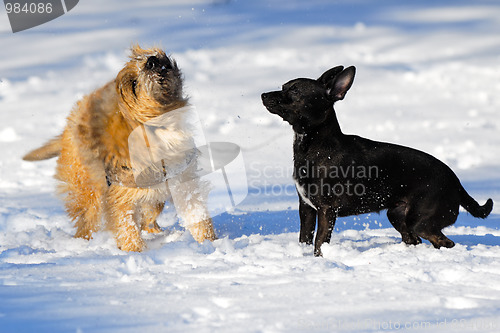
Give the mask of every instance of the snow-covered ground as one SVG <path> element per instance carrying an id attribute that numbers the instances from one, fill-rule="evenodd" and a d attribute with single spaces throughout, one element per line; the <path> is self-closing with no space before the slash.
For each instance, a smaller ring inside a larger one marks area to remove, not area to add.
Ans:
<path id="1" fill-rule="evenodd" d="M 500 6 L 496 1 L 430 0 L 415 2 L 357 0 L 319 1 L 272 0 L 154 1 L 81 1 L 71 12 L 51 22 L 21 33 L 11 33 L 5 11 L 0 11 L 0 332 L 98 332 L 102 331 L 153 332 L 281 332 L 338 331 L 363 332 L 396 330 L 445 332 L 466 331 L 499 332 L 500 324 Z M 242 147 L 250 194 L 234 211 L 215 217 L 219 240 L 199 245 L 176 222 L 175 212 L 170 208 L 159 218 L 165 233 L 148 239 L 148 250 L 142 253 L 119 252 L 110 234 L 101 231 L 90 241 L 72 238 L 74 230 L 54 192 L 54 160 L 32 163 L 21 161 L 21 155 L 61 132 L 70 109 L 79 98 L 112 79 L 126 60 L 128 46 L 137 42 L 144 46 L 160 45 L 176 58 L 185 75 L 186 90 L 198 111 L 208 140 L 234 142 Z M 357 66 L 355 85 L 336 109 L 344 132 L 415 147 L 435 155 L 453 168 L 471 194 L 482 203 L 490 197 L 497 203 L 489 219 L 477 220 L 463 211 L 455 225 L 444 230 L 457 244 L 454 248 L 437 250 L 427 243 L 406 247 L 383 213 L 338 219 L 332 242 L 323 247 L 324 258 L 312 257 L 312 247 L 299 245 L 297 199 L 291 177 L 292 129 L 261 106 L 260 93 L 278 88 L 286 81 L 299 76 L 318 77 L 324 70 L 339 64 Z"/>

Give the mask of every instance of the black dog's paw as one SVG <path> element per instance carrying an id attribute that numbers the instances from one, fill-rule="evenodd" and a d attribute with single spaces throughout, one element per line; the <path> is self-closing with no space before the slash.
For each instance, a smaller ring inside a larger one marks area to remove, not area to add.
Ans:
<path id="1" fill-rule="evenodd" d="M 440 244 L 442 247 L 451 248 L 455 246 L 455 243 L 451 240 L 447 238 L 442 240 L 441 240 Z"/>
<path id="2" fill-rule="evenodd" d="M 428 239 L 435 248 L 438 249 L 442 247 L 449 248 L 451 248 L 455 246 L 455 243 L 451 240 L 445 236 L 444 235 L 442 236 L 435 236 L 431 237 Z"/>
<path id="3" fill-rule="evenodd" d="M 305 243 L 307 245 L 312 245 L 313 243 L 313 234 L 303 235 L 301 234 L 299 239 L 299 243 Z"/>
<path id="4" fill-rule="evenodd" d="M 319 249 L 315 249 L 314 254 L 315 257 L 323 257 L 322 251 Z"/>
<path id="5" fill-rule="evenodd" d="M 416 235 L 412 233 L 411 233 L 403 236 L 402 235 L 402 240 L 405 244 L 410 245 L 417 245 L 422 243 L 422 242 L 421 238 Z"/>

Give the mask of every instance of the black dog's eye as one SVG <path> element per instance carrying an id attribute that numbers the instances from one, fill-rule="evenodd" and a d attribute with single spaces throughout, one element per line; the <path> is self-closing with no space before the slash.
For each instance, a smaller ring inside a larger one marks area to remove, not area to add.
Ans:
<path id="1" fill-rule="evenodd" d="M 297 86 L 293 86 L 288 89 L 288 94 L 293 98 L 298 97 L 300 94 L 299 88 Z"/>
<path id="2" fill-rule="evenodd" d="M 152 56 L 150 57 L 149 57 L 145 65 L 146 69 L 150 70 L 154 69 L 154 68 L 159 66 L 160 63 L 158 58 L 156 56 Z"/>

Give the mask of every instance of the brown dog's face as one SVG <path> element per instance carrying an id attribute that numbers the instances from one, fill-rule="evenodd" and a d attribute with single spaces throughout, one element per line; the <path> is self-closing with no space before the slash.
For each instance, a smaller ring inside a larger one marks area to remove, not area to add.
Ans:
<path id="1" fill-rule="evenodd" d="M 116 85 L 117 91 L 123 102 L 126 110 L 122 110 L 127 118 L 143 123 L 168 111 L 184 106 L 186 102 L 182 95 L 182 77 L 179 69 L 175 61 L 167 56 L 162 50 L 156 48 L 146 49 L 141 49 L 138 45 L 132 48 L 131 59 L 119 73 L 116 79 Z"/>

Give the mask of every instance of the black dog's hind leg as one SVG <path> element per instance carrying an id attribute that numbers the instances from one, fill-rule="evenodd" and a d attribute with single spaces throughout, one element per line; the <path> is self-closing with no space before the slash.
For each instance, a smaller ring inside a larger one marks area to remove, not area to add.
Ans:
<path id="1" fill-rule="evenodd" d="M 424 231 L 419 231 L 419 235 L 423 238 L 428 240 L 434 247 L 438 249 L 441 247 L 451 248 L 454 247 L 455 243 L 444 235 L 440 230 L 435 230 L 431 232 L 430 232 L 426 230 Z"/>
<path id="2" fill-rule="evenodd" d="M 300 231 L 299 242 L 304 243 L 311 245 L 313 242 L 314 231 L 316 226 L 316 219 L 317 213 L 315 209 L 306 203 L 301 199 L 299 194 L 299 205 L 300 227 Z"/>
<path id="3" fill-rule="evenodd" d="M 429 241 L 436 248 L 444 247 L 449 248 L 453 247 L 455 243 L 444 235 L 441 230 L 446 227 L 453 224 L 456 220 L 459 210 L 458 205 L 453 202 L 438 202 L 434 199 L 434 207 L 427 201 L 421 200 L 410 212 L 408 218 L 415 222 L 410 225 L 416 233 L 421 237 Z"/>
<path id="4" fill-rule="evenodd" d="M 331 235 L 335 225 L 336 215 L 335 211 L 332 207 L 328 206 L 326 207 L 322 207 L 317 211 L 318 217 L 318 228 L 316 236 L 315 243 L 314 256 L 322 256 L 321 249 L 322 244 L 330 241 Z"/>
<path id="5" fill-rule="evenodd" d="M 414 233 L 408 228 L 406 222 L 408 207 L 406 202 L 398 202 L 395 206 L 388 209 L 387 214 L 389 220 L 396 230 L 401 234 L 403 242 L 408 245 L 416 245 L 422 243 L 422 240 Z"/>

